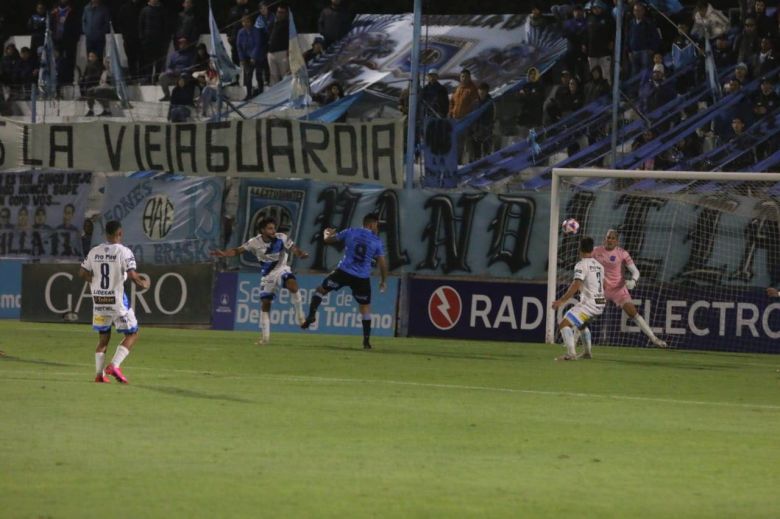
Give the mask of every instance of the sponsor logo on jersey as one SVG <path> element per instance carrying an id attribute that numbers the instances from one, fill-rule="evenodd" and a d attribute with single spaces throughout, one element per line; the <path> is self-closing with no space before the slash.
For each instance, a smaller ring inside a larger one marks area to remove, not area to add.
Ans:
<path id="1" fill-rule="evenodd" d="M 441 330 L 448 330 L 454 327 L 458 322 L 462 313 L 462 301 L 458 292 L 450 286 L 444 285 L 436 289 L 431 296 L 428 303 L 428 313 L 431 323 L 437 328 Z"/>

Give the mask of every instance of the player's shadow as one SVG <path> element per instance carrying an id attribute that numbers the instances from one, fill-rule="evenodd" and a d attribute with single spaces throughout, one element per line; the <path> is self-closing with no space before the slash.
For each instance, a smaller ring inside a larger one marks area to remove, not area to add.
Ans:
<path id="1" fill-rule="evenodd" d="M 491 353 L 479 354 L 465 354 L 454 352 L 440 352 L 422 351 L 400 350 L 395 348 L 391 349 L 385 349 L 380 346 L 367 351 L 363 350 L 360 346 L 344 346 L 324 345 L 322 346 L 313 346 L 317 349 L 322 349 L 355 352 L 365 352 L 366 354 L 385 355 L 396 355 L 444 358 L 454 359 L 475 360 L 495 361 L 502 360 L 518 360 L 522 355 L 514 355 Z"/>
<path id="2" fill-rule="evenodd" d="M 699 363 L 693 364 L 687 364 L 675 359 L 670 359 L 666 361 L 655 359 L 648 359 L 644 360 L 638 359 L 622 359 L 598 357 L 599 362 L 610 362 L 624 365 L 650 367 L 658 367 L 666 369 L 692 370 L 697 371 L 722 371 L 740 369 L 739 365 L 712 364 L 703 364 Z"/>
<path id="3" fill-rule="evenodd" d="M 0 356 L 0 362 L 16 362 L 20 363 L 40 365 L 60 367 L 77 367 L 77 365 L 73 364 L 42 360 L 34 359 L 27 359 L 18 357 L 11 355 L 5 354 L 7 355 Z"/>
<path id="4" fill-rule="evenodd" d="M 247 404 L 254 403 L 250 400 L 228 395 L 209 394 L 175 387 L 165 386 L 160 386 L 142 385 L 134 384 L 135 387 L 173 396 L 179 397 L 203 399 L 206 400 L 216 400 Z"/>

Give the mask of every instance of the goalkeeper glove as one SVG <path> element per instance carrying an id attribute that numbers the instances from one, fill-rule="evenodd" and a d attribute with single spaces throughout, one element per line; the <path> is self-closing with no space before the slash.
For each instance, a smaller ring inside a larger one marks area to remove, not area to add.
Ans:
<path id="1" fill-rule="evenodd" d="M 634 289 L 636 285 L 636 281 L 633 279 L 628 279 L 625 281 L 625 285 L 627 289 L 632 290 Z"/>

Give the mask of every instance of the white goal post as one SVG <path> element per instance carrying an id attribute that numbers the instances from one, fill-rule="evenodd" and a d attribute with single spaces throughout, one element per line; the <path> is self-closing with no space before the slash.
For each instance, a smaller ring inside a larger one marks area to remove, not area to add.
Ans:
<path id="1" fill-rule="evenodd" d="M 546 343 L 556 343 L 556 325 L 562 314 L 551 309 L 551 304 L 571 281 L 571 266 L 580 237 L 588 235 L 600 246 L 607 228 L 620 228 L 622 246 L 624 234 L 635 250 L 625 247 L 639 266 L 642 290 L 656 292 L 642 297 L 664 308 L 645 308 L 645 321 L 654 320 L 657 331 L 679 341 L 678 347 L 688 347 L 686 339 L 697 349 L 707 349 L 710 341 L 715 349 L 734 351 L 766 351 L 768 340 L 780 338 L 780 300 L 759 299 L 770 282 L 778 282 L 780 244 L 771 245 L 780 235 L 780 186 L 780 173 L 700 172 L 553 168 L 550 198 L 550 232 L 548 256 Z M 560 236 L 561 221 L 575 217 L 582 227 L 576 236 Z M 612 327 L 622 327 L 615 333 L 603 333 L 602 337 L 629 337 L 623 314 Z M 641 345 L 638 341 L 625 343 L 611 341 L 615 345 Z M 738 339 L 732 349 L 726 344 L 730 337 Z M 644 273 L 641 261 L 643 251 L 647 253 Z M 636 210 L 643 203 L 651 209 Z M 780 349 L 770 346 L 771 351 L 780 353 Z M 632 221 L 642 221 L 634 229 Z"/>

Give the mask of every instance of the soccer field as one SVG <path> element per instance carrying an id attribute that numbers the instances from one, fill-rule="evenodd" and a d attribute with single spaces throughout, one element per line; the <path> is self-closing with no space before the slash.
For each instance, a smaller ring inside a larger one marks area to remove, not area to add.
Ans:
<path id="1" fill-rule="evenodd" d="M 178 517 L 400 517 L 777 517 L 780 505 L 780 358 L 769 356 L 594 347 L 594 360 L 556 364 L 559 347 L 510 343 L 375 338 L 373 351 L 360 350 L 360 338 L 310 334 L 275 334 L 271 346 L 254 347 L 255 334 L 143 327 L 138 345 L 122 367 L 131 385 L 93 384 L 95 333 L 87 326 L 0 322 L 0 435 L 0 518 Z M 108 360 L 120 338 L 113 336 Z"/>

